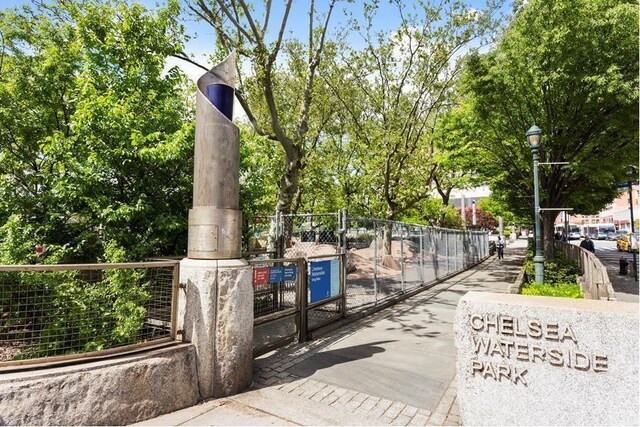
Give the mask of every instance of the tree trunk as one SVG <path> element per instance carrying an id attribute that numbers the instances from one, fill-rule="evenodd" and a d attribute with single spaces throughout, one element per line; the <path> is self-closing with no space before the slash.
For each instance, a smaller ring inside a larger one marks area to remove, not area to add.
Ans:
<path id="1" fill-rule="evenodd" d="M 291 208 L 298 189 L 299 178 L 302 167 L 302 154 L 298 146 L 294 146 L 294 150 L 287 156 L 286 168 L 280 181 L 278 196 L 276 204 L 276 214 L 288 215 L 292 212 Z M 285 256 L 285 248 L 291 247 L 291 239 L 293 228 L 293 222 L 290 218 L 284 217 L 282 226 L 282 239 L 279 243 L 275 228 L 275 221 L 271 224 L 268 241 L 267 245 L 270 251 L 275 250 L 277 258 Z"/>
<path id="2" fill-rule="evenodd" d="M 550 260 L 554 258 L 553 244 L 554 238 L 554 222 L 557 215 L 557 211 L 543 211 L 541 214 L 541 222 L 543 245 L 543 250 L 544 256 L 546 260 Z"/>
<path id="3" fill-rule="evenodd" d="M 393 221 L 395 214 L 393 211 L 388 211 L 386 216 L 386 220 L 384 230 L 384 255 L 391 255 L 392 251 Z"/>

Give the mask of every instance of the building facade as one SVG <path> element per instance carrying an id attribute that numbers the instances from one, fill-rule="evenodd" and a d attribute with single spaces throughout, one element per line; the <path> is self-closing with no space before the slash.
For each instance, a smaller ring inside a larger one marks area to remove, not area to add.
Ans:
<path id="1" fill-rule="evenodd" d="M 590 226 L 602 224 L 613 224 L 616 230 L 631 230 L 629 196 L 628 187 L 619 189 L 618 196 L 613 202 L 608 204 L 603 210 L 596 215 L 569 215 L 569 223 L 576 225 L 584 229 Z M 633 214 L 637 230 L 640 217 L 640 185 L 632 185 L 632 194 Z M 564 222 L 564 214 L 561 213 L 556 219 L 556 224 L 561 226 Z"/>

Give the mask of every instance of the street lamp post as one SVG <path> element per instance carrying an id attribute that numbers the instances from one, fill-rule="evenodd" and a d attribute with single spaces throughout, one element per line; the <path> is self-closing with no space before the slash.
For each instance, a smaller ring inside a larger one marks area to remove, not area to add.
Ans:
<path id="1" fill-rule="evenodd" d="M 535 282 L 539 284 L 544 284 L 544 258 L 542 250 L 542 245 L 540 219 L 539 192 L 538 175 L 538 154 L 542 133 L 541 129 L 534 124 L 527 132 L 526 136 L 529 143 L 533 158 L 534 188 L 534 205 L 535 227 L 535 255 L 533 259 L 535 268 Z"/>
<path id="2" fill-rule="evenodd" d="M 472 224 L 475 228 L 476 224 L 476 202 L 474 198 L 472 201 Z"/>
<path id="3" fill-rule="evenodd" d="M 631 248 L 631 243 L 635 236 L 635 228 L 633 210 L 632 184 L 636 174 L 636 168 L 630 165 L 627 171 L 628 181 L 628 185 L 629 205 L 630 213 L 631 229 L 632 233 L 629 239 L 629 245 L 633 255 L 633 261 L 634 279 L 637 280 L 638 278 L 638 273 L 636 252 Z"/>

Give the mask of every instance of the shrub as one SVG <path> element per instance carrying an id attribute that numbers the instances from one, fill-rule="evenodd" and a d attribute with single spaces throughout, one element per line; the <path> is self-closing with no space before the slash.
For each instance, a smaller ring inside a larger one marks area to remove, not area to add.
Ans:
<path id="1" fill-rule="evenodd" d="M 535 265 L 533 261 L 533 257 L 534 253 L 533 244 L 530 244 L 527 254 L 527 259 L 524 266 L 527 279 L 527 283 L 524 285 L 521 293 L 525 295 L 533 295 L 578 298 L 584 298 L 582 291 L 578 283 L 577 277 L 580 273 L 580 269 L 578 264 L 568 259 L 562 251 L 554 250 L 554 259 L 544 261 L 544 284 L 538 284 L 534 283 L 535 275 Z"/>

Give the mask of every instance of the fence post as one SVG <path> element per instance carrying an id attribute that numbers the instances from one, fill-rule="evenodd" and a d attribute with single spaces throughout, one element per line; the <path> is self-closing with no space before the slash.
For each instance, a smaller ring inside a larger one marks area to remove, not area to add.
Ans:
<path id="1" fill-rule="evenodd" d="M 422 285 L 425 282 L 424 277 L 424 244 L 423 231 L 423 227 L 420 227 L 420 234 L 419 238 L 420 246 L 420 250 L 419 254 L 420 254 L 419 262 L 420 274 L 420 280 Z"/>
<path id="2" fill-rule="evenodd" d="M 304 343 L 307 339 L 307 323 L 308 321 L 307 314 L 308 282 L 307 261 L 302 258 L 297 260 L 298 268 L 298 284 L 297 288 L 298 292 L 298 300 L 299 314 L 300 318 L 299 322 L 298 341 Z"/>
<path id="3" fill-rule="evenodd" d="M 338 221 L 340 228 L 339 230 L 342 247 L 343 252 L 346 253 L 347 249 L 347 212 L 346 208 L 343 208 L 341 213 L 342 214 L 338 213 Z M 345 264 L 345 271 L 346 269 L 346 262 Z M 345 278 L 346 281 L 346 275 Z"/>
<path id="4" fill-rule="evenodd" d="M 377 268 L 378 264 L 377 253 L 378 248 L 377 237 L 377 221 L 373 220 L 374 226 L 374 259 L 373 257 L 374 263 L 374 275 L 373 279 L 374 289 L 374 298 L 376 305 L 378 300 L 377 275 Z"/>
<path id="5" fill-rule="evenodd" d="M 404 292 L 405 288 L 405 281 L 404 260 L 403 242 L 404 238 L 404 226 L 403 224 L 400 228 L 401 231 L 400 236 L 400 256 L 401 278 L 401 291 Z"/>
<path id="6" fill-rule="evenodd" d="M 344 251 L 340 256 L 341 266 L 342 264 L 341 273 L 341 282 L 340 284 L 342 296 L 341 313 L 341 317 L 345 319 L 347 312 L 346 282 L 346 267 L 347 255 Z"/>

